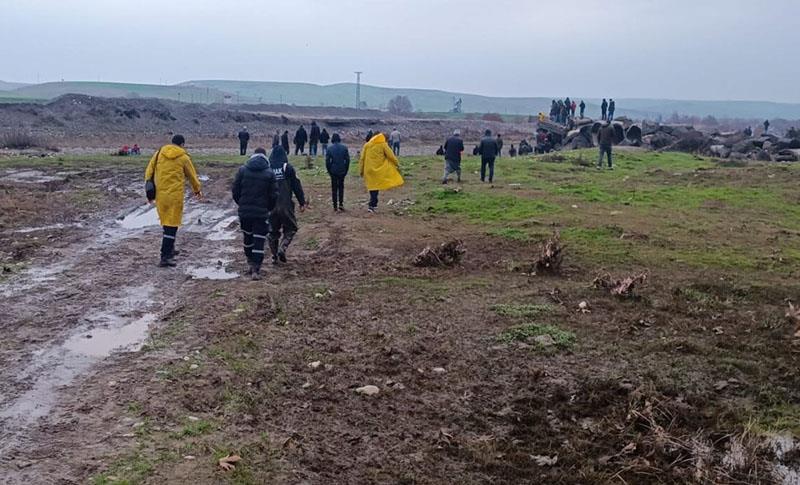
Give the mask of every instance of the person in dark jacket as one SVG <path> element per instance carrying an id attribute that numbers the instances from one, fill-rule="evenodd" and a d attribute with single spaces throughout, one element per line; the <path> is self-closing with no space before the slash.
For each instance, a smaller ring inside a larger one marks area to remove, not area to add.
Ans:
<path id="1" fill-rule="evenodd" d="M 286 263 L 286 252 L 292 240 L 298 229 L 295 214 L 295 207 L 293 199 L 293 194 L 297 199 L 302 213 L 308 206 L 301 183 L 297 177 L 295 169 L 288 161 L 288 157 L 282 147 L 276 147 L 272 152 L 269 159 L 271 168 L 276 178 L 278 189 L 275 207 L 270 213 L 269 220 L 270 230 L 268 238 L 273 264 L 278 264 L 278 260 Z M 281 231 L 283 236 L 281 241 Z"/>
<path id="2" fill-rule="evenodd" d="M 282 148 L 283 148 L 285 153 L 290 153 L 289 134 L 288 130 L 285 130 L 283 134 L 281 136 L 281 142 L 280 144 Z"/>
<path id="3" fill-rule="evenodd" d="M 602 100 L 601 107 L 601 119 L 603 120 L 607 120 L 607 117 L 608 103 L 605 98 Z"/>
<path id="4" fill-rule="evenodd" d="M 325 157 L 327 153 L 328 143 L 329 145 L 330 140 L 330 136 L 326 129 L 324 128 L 323 128 L 320 134 L 320 138 L 319 139 L 321 146 L 322 152 L 322 156 Z"/>
<path id="5" fill-rule="evenodd" d="M 769 120 L 765 120 L 763 124 L 764 128 L 764 133 L 768 133 L 769 128 L 770 124 Z"/>
<path id="6" fill-rule="evenodd" d="M 491 130 L 486 129 L 478 148 L 478 152 L 481 156 L 481 170 L 480 172 L 481 182 L 485 182 L 486 171 L 487 165 L 489 169 L 489 183 L 493 182 L 494 169 L 495 159 L 499 151 L 496 140 L 492 136 Z"/>
<path id="7" fill-rule="evenodd" d="M 264 252 L 268 231 L 267 219 L 277 200 L 277 188 L 275 175 L 271 169 L 264 148 L 259 147 L 255 151 L 254 155 L 238 170 L 232 188 L 232 196 L 238 207 L 238 212 L 243 238 L 244 250 L 249 266 L 249 273 L 254 281 L 260 279 L 260 271 L 264 256 Z"/>
<path id="8" fill-rule="evenodd" d="M 496 139 L 497 149 L 498 153 L 497 156 L 499 159 L 502 155 L 503 141 L 501 134 L 497 134 Z"/>
<path id="9" fill-rule="evenodd" d="M 318 148 L 318 144 L 320 139 L 320 129 L 314 120 L 312 121 L 310 130 L 309 135 L 309 153 L 312 157 L 316 157 Z"/>
<path id="10" fill-rule="evenodd" d="M 303 125 L 300 125 L 299 129 L 297 130 L 295 135 L 293 141 L 295 145 L 295 156 L 299 154 L 304 154 L 305 145 L 308 140 L 308 135 Z"/>
<path id="11" fill-rule="evenodd" d="M 608 115 L 607 120 L 609 121 L 613 121 L 615 109 L 615 102 L 613 99 L 609 99 L 608 108 Z"/>
<path id="12" fill-rule="evenodd" d="M 580 118 L 584 118 L 584 114 L 586 106 L 585 102 L 582 99 L 579 105 L 580 111 Z"/>
<path id="13" fill-rule="evenodd" d="M 447 184 L 449 175 L 452 173 L 457 173 L 457 182 L 461 184 L 461 156 L 464 149 L 463 141 L 460 136 L 460 130 L 455 130 L 452 136 L 446 140 L 444 145 L 445 157 L 445 162 L 444 175 L 442 180 L 442 184 Z"/>
<path id="14" fill-rule="evenodd" d="M 509 150 L 509 156 L 512 158 L 516 157 L 517 153 L 517 151 L 514 146 L 513 144 L 512 144 Z"/>
<path id="15" fill-rule="evenodd" d="M 271 147 L 274 148 L 274 147 L 279 145 L 280 143 L 280 134 L 279 130 L 276 130 L 272 140 L 272 144 Z"/>
<path id="16" fill-rule="evenodd" d="M 612 161 L 612 147 L 616 135 L 614 128 L 610 121 L 607 120 L 605 124 L 600 129 L 598 133 L 599 157 L 597 167 L 598 170 L 602 169 L 602 163 L 604 154 L 607 154 L 608 164 L 608 168 L 613 170 Z"/>
<path id="17" fill-rule="evenodd" d="M 238 138 L 240 142 L 240 155 L 246 155 L 247 147 L 250 137 L 249 133 L 246 126 L 238 133 Z"/>
<path id="18" fill-rule="evenodd" d="M 369 141 L 374 135 L 374 134 L 373 130 L 370 129 L 366 135 L 365 138 L 365 142 L 369 142 Z"/>
<path id="19" fill-rule="evenodd" d="M 326 168 L 331 180 L 332 198 L 334 211 L 344 211 L 343 203 L 344 193 L 344 181 L 349 169 L 350 163 L 350 157 L 347 147 L 341 143 L 341 139 L 338 133 L 334 133 L 332 139 L 333 143 L 327 151 L 326 158 Z"/>

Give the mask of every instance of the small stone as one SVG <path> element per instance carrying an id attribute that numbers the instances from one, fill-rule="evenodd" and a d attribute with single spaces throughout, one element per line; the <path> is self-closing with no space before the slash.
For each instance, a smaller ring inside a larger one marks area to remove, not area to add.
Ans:
<path id="1" fill-rule="evenodd" d="M 108 384 L 109 387 L 113 387 L 117 385 L 117 382 L 115 381 L 109 381 Z"/>
<path id="2" fill-rule="evenodd" d="M 306 389 L 311 387 L 313 385 L 309 382 L 305 382 L 302 386 L 303 389 Z"/>
<path id="3" fill-rule="evenodd" d="M 718 326 L 712 329 L 715 334 L 719 335 L 724 334 L 724 330 L 722 327 Z"/>
<path id="4" fill-rule="evenodd" d="M 446 371 L 446 369 L 442 367 L 435 367 L 430 370 L 435 373 L 445 373 Z"/>
<path id="5" fill-rule="evenodd" d="M 324 297 L 325 296 L 321 293 L 315 293 L 314 297 L 318 299 L 320 299 Z"/>
<path id="6" fill-rule="evenodd" d="M 189 361 L 190 359 L 190 357 L 188 356 L 184 356 L 183 359 L 185 361 Z"/>
<path id="7" fill-rule="evenodd" d="M 193 416 L 189 416 L 186 418 L 190 421 L 191 421 L 195 422 L 200 420 L 200 418 Z"/>
<path id="8" fill-rule="evenodd" d="M 549 335 L 541 335 L 533 337 L 532 341 L 539 345 L 547 347 L 550 346 L 555 345 L 555 340 Z"/>
<path id="9" fill-rule="evenodd" d="M 132 423 L 132 428 L 139 428 L 145 425 L 145 423 L 143 422 L 137 422 L 133 424 Z"/>
<path id="10" fill-rule="evenodd" d="M 200 367 L 196 364 L 191 364 L 189 368 L 192 370 L 194 370 Z"/>
<path id="11" fill-rule="evenodd" d="M 333 369 L 333 365 L 329 364 L 325 364 L 324 367 L 325 370 L 327 371 L 331 371 Z"/>
<path id="12" fill-rule="evenodd" d="M 315 361 L 308 364 L 308 367 L 312 369 L 316 369 L 320 367 L 322 365 L 321 361 Z"/>
<path id="13" fill-rule="evenodd" d="M 355 392 L 361 394 L 369 396 L 379 394 L 380 390 L 377 386 L 371 385 L 365 385 L 367 386 L 360 387 L 355 389 Z"/>
<path id="14" fill-rule="evenodd" d="M 191 455 L 186 455 L 182 458 L 185 460 L 194 460 L 195 458 L 195 456 Z"/>

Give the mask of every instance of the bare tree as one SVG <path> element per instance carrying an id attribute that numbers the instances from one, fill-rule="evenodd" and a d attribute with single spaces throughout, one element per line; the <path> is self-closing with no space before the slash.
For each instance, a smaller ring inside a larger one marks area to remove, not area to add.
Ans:
<path id="1" fill-rule="evenodd" d="M 413 112 L 413 106 L 411 102 L 407 96 L 397 95 L 390 100 L 388 104 L 388 112 L 395 114 L 405 114 Z"/>

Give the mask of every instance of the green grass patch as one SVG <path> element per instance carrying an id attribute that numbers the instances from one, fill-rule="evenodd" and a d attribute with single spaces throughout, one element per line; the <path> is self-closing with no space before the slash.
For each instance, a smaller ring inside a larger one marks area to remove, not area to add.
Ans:
<path id="1" fill-rule="evenodd" d="M 154 469 L 154 460 L 147 457 L 141 452 L 138 451 L 120 459 L 112 464 L 107 471 L 91 478 L 90 483 L 94 485 L 136 485 L 144 482 Z"/>
<path id="2" fill-rule="evenodd" d="M 443 190 L 436 190 L 425 193 L 421 201 L 415 206 L 414 211 L 432 214 L 449 214 L 465 216 L 470 222 L 479 223 L 488 223 L 500 221 L 515 221 L 543 215 L 556 213 L 560 210 L 558 206 L 541 200 L 526 198 L 518 196 L 479 192 Z"/>
<path id="3" fill-rule="evenodd" d="M 206 434 L 212 431 L 214 427 L 213 423 L 203 419 L 196 421 L 188 421 L 181 430 L 173 434 L 173 438 L 194 437 Z"/>
<path id="4" fill-rule="evenodd" d="M 515 241 L 530 241 L 530 235 L 526 232 L 520 229 L 514 228 L 498 228 L 487 231 L 487 234 L 492 236 L 499 237 Z"/>
<path id="5" fill-rule="evenodd" d="M 534 318 L 543 315 L 555 314 L 558 310 L 557 306 L 546 304 L 498 304 L 492 306 L 491 310 L 501 316 L 513 318 Z"/>
<path id="6" fill-rule="evenodd" d="M 497 339 L 506 343 L 525 342 L 538 336 L 548 336 L 552 338 L 555 346 L 561 349 L 569 348 L 575 343 L 576 337 L 574 333 L 563 330 L 553 325 L 543 324 L 529 323 L 515 326 L 501 332 Z"/>

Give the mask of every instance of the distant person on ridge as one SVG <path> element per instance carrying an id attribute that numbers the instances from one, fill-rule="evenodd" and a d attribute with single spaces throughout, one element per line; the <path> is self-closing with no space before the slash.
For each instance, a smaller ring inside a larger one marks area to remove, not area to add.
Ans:
<path id="1" fill-rule="evenodd" d="M 238 133 L 238 137 L 240 144 L 240 155 L 246 155 L 248 142 L 249 142 L 250 136 L 246 126 Z"/>
<path id="2" fill-rule="evenodd" d="M 323 128 L 320 134 L 319 140 L 321 145 L 322 155 L 324 157 L 326 156 L 329 142 L 331 138 L 329 134 L 325 128 Z"/>
<path id="3" fill-rule="evenodd" d="M 464 147 L 463 141 L 460 136 L 460 130 L 455 130 L 452 136 L 446 140 L 444 145 L 445 155 L 445 160 L 444 175 L 442 180 L 442 184 L 447 184 L 449 175 L 456 172 L 457 178 L 457 182 L 461 184 L 461 158 Z"/>
<path id="4" fill-rule="evenodd" d="M 286 154 L 290 153 L 289 133 L 286 129 L 282 135 L 281 134 L 280 144 Z"/>
<path id="5" fill-rule="evenodd" d="M 609 119 L 607 120 L 600 129 L 598 133 L 599 155 L 597 166 L 598 171 L 602 169 L 602 163 L 604 154 L 607 154 L 608 168 L 613 170 L 612 159 L 612 148 L 615 138 L 615 130 Z"/>
<path id="6" fill-rule="evenodd" d="M 194 166 L 188 154 L 184 148 L 185 138 L 181 135 L 174 135 L 170 144 L 162 146 L 153 156 L 148 163 L 145 174 L 145 180 L 153 180 L 156 190 L 154 201 L 160 222 L 163 228 L 161 251 L 160 267 L 174 267 L 175 244 L 177 231 L 182 222 L 184 199 L 184 185 L 187 177 L 198 200 L 202 198 L 201 185 Z"/>
<path id="7" fill-rule="evenodd" d="M 396 157 L 400 155 L 400 132 L 395 127 L 390 134 L 389 143 Z"/>
<path id="8" fill-rule="evenodd" d="M 280 145 L 280 133 L 277 129 L 273 137 L 272 142 L 271 148 L 273 148 L 276 146 Z"/>
<path id="9" fill-rule="evenodd" d="M 331 180 L 331 190 L 333 207 L 334 211 L 344 211 L 343 203 L 344 193 L 344 184 L 345 178 L 349 170 L 350 160 L 349 152 L 346 146 L 341 143 L 341 139 L 338 133 L 333 133 L 332 140 L 333 143 L 327 151 L 326 158 L 326 168 Z"/>
<path id="10" fill-rule="evenodd" d="M 509 156 L 512 158 L 516 157 L 517 153 L 517 151 L 514 146 L 513 144 L 512 144 L 509 150 Z"/>
<path id="11" fill-rule="evenodd" d="M 577 106 L 576 102 L 573 100 L 572 100 L 570 108 L 571 110 L 571 114 L 574 119 L 576 111 Z"/>
<path id="12" fill-rule="evenodd" d="M 320 130 L 318 126 L 315 121 L 312 121 L 309 136 L 309 153 L 312 157 L 316 157 L 317 153 L 320 136 Z"/>
<path id="13" fill-rule="evenodd" d="M 278 261 L 287 262 L 286 253 L 298 229 L 295 213 L 295 205 L 293 199 L 293 194 L 297 199 L 302 213 L 308 208 L 301 182 L 297 177 L 295 169 L 288 161 L 287 156 L 282 147 L 275 147 L 272 151 L 269 158 L 270 166 L 277 182 L 277 197 L 274 209 L 270 212 L 269 219 L 270 230 L 268 238 L 273 264 L 278 264 Z"/>
<path id="14" fill-rule="evenodd" d="M 579 105 L 580 111 L 580 118 L 584 118 L 584 114 L 586 106 L 585 102 L 582 99 Z"/>
<path id="15" fill-rule="evenodd" d="M 615 102 L 613 99 L 609 99 L 608 108 L 608 116 L 607 120 L 609 121 L 613 121 L 614 117 L 615 107 Z"/>
<path id="16" fill-rule="evenodd" d="M 764 128 L 764 133 L 768 133 L 769 128 L 770 124 L 769 120 L 765 120 L 763 124 Z"/>
<path id="17" fill-rule="evenodd" d="M 379 191 L 388 190 L 404 185 L 404 181 L 399 171 L 399 161 L 387 143 L 385 135 L 377 131 L 362 148 L 359 163 L 359 171 L 370 196 L 368 207 L 369 212 L 377 211 Z"/>
<path id="18" fill-rule="evenodd" d="M 498 133 L 496 137 L 497 151 L 497 156 L 499 159 L 502 155 L 503 141 L 501 134 Z"/>
<path id="19" fill-rule="evenodd" d="M 241 230 L 243 234 L 243 245 L 249 268 L 248 273 L 254 281 L 261 279 L 260 270 L 264 259 L 265 249 L 269 226 L 268 219 L 270 212 L 274 209 L 278 190 L 276 183 L 276 177 L 272 171 L 264 148 L 260 147 L 255 150 L 254 155 L 238 170 L 232 188 L 232 197 L 238 207 L 238 213 Z"/>
<path id="20" fill-rule="evenodd" d="M 608 103 L 604 97 L 601 104 L 601 120 L 605 121 L 607 118 Z"/>
<path id="21" fill-rule="evenodd" d="M 489 169 L 489 183 L 493 182 L 495 159 L 499 151 L 496 140 L 492 136 L 491 130 L 487 129 L 484 133 L 484 136 L 478 147 L 478 152 L 481 156 L 481 170 L 480 172 L 481 182 L 485 182 L 486 171 L 487 165 Z"/>
<path id="22" fill-rule="evenodd" d="M 295 157 L 299 154 L 304 154 L 305 145 L 308 140 L 308 135 L 303 125 L 300 125 L 294 137 L 293 141 L 295 145 Z"/>

